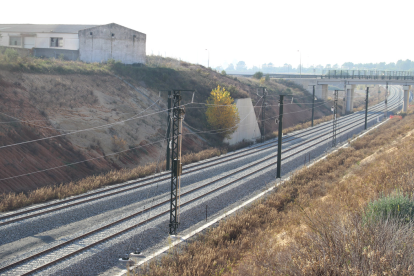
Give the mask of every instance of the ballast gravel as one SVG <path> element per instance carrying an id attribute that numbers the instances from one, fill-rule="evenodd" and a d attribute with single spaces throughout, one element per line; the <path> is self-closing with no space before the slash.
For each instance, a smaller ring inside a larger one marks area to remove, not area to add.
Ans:
<path id="1" fill-rule="evenodd" d="M 215 166 L 198 170 L 182 177 L 182 193 L 207 183 L 216 178 L 244 168 L 241 172 L 197 190 L 181 198 L 182 205 L 192 198 L 197 197 L 234 179 L 244 177 L 233 184 L 212 193 L 196 201 L 182 206 L 181 211 L 181 217 L 180 231 L 185 232 L 196 224 L 202 223 L 205 219 L 205 210 L 207 205 L 209 218 L 217 215 L 262 189 L 275 180 L 276 158 L 261 162 L 253 168 L 247 168 L 250 164 L 275 154 L 277 150 L 270 148 L 245 157 Z M 53 231 L 69 224 L 79 224 L 80 230 L 51 242 L 43 245 L 38 245 L 27 252 L 27 255 L 41 250 L 92 230 L 102 225 L 150 205 L 169 197 L 170 181 L 161 181 L 145 188 L 104 199 L 97 200 L 78 207 L 72 207 L 43 216 L 31 219 L 0 228 L 0 234 L 7 238 L 1 241 L 0 246 L 15 242 L 23 238 L 42 234 L 42 232 Z M 148 250 L 167 238 L 169 215 L 167 214 L 106 242 L 87 250 L 48 269 L 37 273 L 41 275 L 98 275 L 114 267 L 122 267 L 126 262 L 119 262 L 119 257 L 138 248 L 142 251 Z M 296 155 L 283 160 L 282 174 L 286 175 L 304 164 L 304 156 L 309 156 L 313 159 L 331 149 L 331 139 L 327 138 L 331 134 L 331 130 L 327 130 L 328 134 L 310 143 L 322 142 L 305 150 L 301 155 Z M 337 143 L 344 141 L 363 130 L 363 122 L 343 133 L 338 130 Z M 156 213 L 169 208 L 169 203 L 145 213 L 125 223 L 124 227 L 141 221 Z M 283 150 L 305 141 L 298 138 L 297 141 L 283 144 Z M 310 146 L 305 144 L 281 156 L 288 156 Z M 86 241 L 72 244 L 71 249 L 80 248 L 86 245 Z M 261 167 L 274 163 L 270 167 L 252 175 L 246 176 Z M 369 126 L 375 125 L 379 115 L 370 117 Z M 98 217 L 105 213 L 112 214 L 99 223 Z M 118 229 L 114 228 L 106 230 L 114 234 Z M 321 135 L 317 133 L 309 136 L 304 140 Z M 0 263 L 1 268 L 12 260 Z M 288 136 L 293 137 L 302 132 L 295 132 Z M 92 221 L 96 219 L 94 225 L 88 225 L 88 221 Z M 40 263 L 47 260 L 32 261 Z M 343 124 L 339 121 L 339 127 Z M 22 258 L 24 254 L 18 257 Z"/>

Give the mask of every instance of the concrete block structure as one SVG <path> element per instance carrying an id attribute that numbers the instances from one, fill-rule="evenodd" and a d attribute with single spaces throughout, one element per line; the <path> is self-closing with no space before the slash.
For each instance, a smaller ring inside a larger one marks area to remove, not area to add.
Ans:
<path id="1" fill-rule="evenodd" d="M 145 63 L 146 51 L 146 35 L 142 33 L 124 27 L 116 24 L 107 24 L 109 25 L 98 26 L 78 31 L 79 37 L 79 54 L 80 60 L 87 62 L 101 62 L 113 59 L 122 63 L 127 64 Z"/>
<path id="2" fill-rule="evenodd" d="M 67 60 L 80 60 L 86 62 L 106 62 L 111 59 L 126 64 L 144 64 L 146 60 L 146 35 L 114 23 L 104 25 L 68 25 L 26 24 L 0 24 L 0 46 L 9 47 L 17 49 L 30 49 L 33 55 L 37 57 L 58 58 L 62 57 Z"/>
<path id="3" fill-rule="evenodd" d="M 404 96 L 403 101 L 403 112 L 407 112 L 409 104 L 410 96 L 409 97 L 411 86 L 409 85 L 403 85 Z"/>
<path id="4" fill-rule="evenodd" d="M 288 79 L 291 81 L 299 85 L 300 85 L 310 93 L 312 94 L 313 93 L 313 89 L 312 85 L 316 85 L 315 88 L 315 95 L 318 99 L 325 100 L 328 98 L 328 86 L 327 84 L 319 85 L 316 83 L 315 79 L 309 79 L 302 78 L 298 79 Z"/>
<path id="5" fill-rule="evenodd" d="M 355 85 L 346 85 L 345 89 L 346 89 L 345 95 L 346 109 L 346 113 L 352 113 L 354 106 L 353 108 L 354 97 Z"/>
<path id="6" fill-rule="evenodd" d="M 235 103 L 238 109 L 240 119 L 240 123 L 237 126 L 236 131 L 232 134 L 230 139 L 226 139 L 223 141 L 231 145 L 233 145 L 243 141 L 243 140 L 248 141 L 253 141 L 261 136 L 261 134 L 252 102 L 250 98 L 245 98 L 243 99 L 235 99 Z"/>
<path id="7" fill-rule="evenodd" d="M 329 89 L 328 91 L 328 86 L 327 84 L 323 84 L 321 85 L 317 85 L 317 88 L 315 92 L 316 95 L 319 99 L 327 100 L 328 99 L 328 95 Z M 320 92 L 318 93 L 316 93 L 316 92 Z"/>

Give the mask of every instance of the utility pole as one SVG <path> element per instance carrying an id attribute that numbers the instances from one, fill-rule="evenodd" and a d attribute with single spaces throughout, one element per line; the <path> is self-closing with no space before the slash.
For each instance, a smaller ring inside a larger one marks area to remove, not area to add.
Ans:
<path id="1" fill-rule="evenodd" d="M 399 98 L 398 105 L 402 104 L 401 103 L 401 93 L 399 93 Z M 403 104 L 402 107 L 403 109 Z"/>
<path id="2" fill-rule="evenodd" d="M 368 85 L 366 90 L 365 109 L 365 131 L 367 128 L 367 123 L 368 107 L 368 97 L 369 93 L 369 89 Z"/>
<path id="3" fill-rule="evenodd" d="M 332 147 L 334 147 L 336 146 L 336 142 L 337 126 L 337 112 L 338 94 L 338 90 L 335 90 L 334 95 L 334 104 L 332 108 L 333 114 L 333 130 L 332 143 Z"/>
<path id="4" fill-rule="evenodd" d="M 279 106 L 279 115 L 278 122 L 279 126 L 278 131 L 278 145 L 277 164 L 277 174 L 276 178 L 281 178 L 281 161 L 282 141 L 282 134 L 283 128 L 282 124 L 283 112 L 283 99 L 284 95 L 280 95 Z"/>
<path id="5" fill-rule="evenodd" d="M 171 173 L 171 193 L 170 212 L 169 235 L 176 235 L 179 222 L 180 194 L 180 178 L 182 170 L 181 157 L 182 133 L 182 121 L 185 113 L 184 108 L 180 106 L 181 96 L 180 90 L 173 90 L 172 101 L 173 105 L 172 120 L 172 127 L 171 146 L 172 150 L 171 159 L 172 168 Z"/>
<path id="6" fill-rule="evenodd" d="M 263 90 L 262 91 L 263 98 L 261 110 L 262 111 L 261 118 L 261 142 L 264 143 L 265 139 L 265 114 L 266 100 L 266 96 L 267 92 L 265 87 L 258 87 Z"/>
<path id="7" fill-rule="evenodd" d="M 168 100 L 167 98 L 168 103 L 168 107 L 167 126 L 167 140 L 166 159 L 166 170 L 170 170 L 171 169 L 170 164 L 170 154 L 171 150 L 170 145 L 171 124 L 171 111 L 172 113 L 171 107 L 172 95 L 172 91 L 168 91 Z"/>
<path id="8" fill-rule="evenodd" d="M 380 102 L 380 95 L 381 91 L 380 93 L 380 88 L 378 85 L 378 105 Z"/>
<path id="9" fill-rule="evenodd" d="M 313 128 L 314 124 L 314 111 L 315 95 L 315 86 L 317 85 L 312 85 L 313 87 L 313 91 L 312 106 L 312 123 L 311 125 Z"/>
<path id="10" fill-rule="evenodd" d="M 385 105 L 385 110 L 384 119 L 387 119 L 388 115 L 386 114 L 388 113 L 387 110 L 387 105 L 388 89 L 388 81 L 386 84 L 386 90 L 384 103 Z"/>

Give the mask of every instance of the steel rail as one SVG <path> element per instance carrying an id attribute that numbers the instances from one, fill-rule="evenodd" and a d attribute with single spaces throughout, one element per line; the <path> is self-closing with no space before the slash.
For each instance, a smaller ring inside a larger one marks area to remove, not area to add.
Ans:
<path id="1" fill-rule="evenodd" d="M 28 213 L 48 208 L 84 198 L 90 197 L 100 193 L 105 193 L 112 190 L 117 190 L 113 192 L 81 201 L 48 210 L 30 215 L 3 222 L 0 222 L 0 226 L 7 225 L 16 222 L 35 217 L 56 211 L 71 207 L 96 200 L 132 190 L 142 188 L 160 181 L 168 180 L 170 177 L 159 178 L 165 175 L 169 175 L 169 171 L 156 176 L 157 179 L 138 186 L 131 187 L 126 189 L 121 189 L 124 187 L 139 184 L 137 183 L 148 181 L 148 179 L 139 180 L 133 183 L 128 183 L 115 187 L 94 193 L 91 193 L 51 204 L 23 211 L 0 217 L 0 219 L 5 219 L 22 215 Z M 194 167 L 204 166 L 203 168 L 210 167 L 205 165 L 212 162 L 216 165 L 230 161 L 255 153 L 273 148 L 274 146 L 265 147 L 247 154 L 240 155 L 240 153 L 253 150 L 270 144 L 275 143 L 275 141 L 266 143 L 228 155 L 208 161 L 200 163 L 190 167 L 193 170 L 183 172 L 183 175 L 197 171 L 201 168 L 193 169 Z M 282 143 L 287 143 L 322 130 L 331 127 L 328 121 L 310 129 L 305 130 L 292 139 L 286 141 L 282 141 Z M 344 118 L 340 123 L 342 124 L 347 121 L 357 119 L 341 117 Z M 351 114 L 355 117 L 362 116 L 359 113 Z M 214 162 L 219 159 L 225 159 L 225 160 L 218 162 Z M 374 107 L 374 109 L 380 108 L 382 106 Z M 229 156 L 233 156 L 237 155 L 236 157 L 228 158 Z M 394 99 L 395 95 L 390 100 Z M 370 114 L 370 117 L 375 115 Z M 341 129 L 344 125 L 338 128 Z M 380 114 L 382 111 L 378 111 Z"/>
<path id="2" fill-rule="evenodd" d="M 0 269 L 0 272 L 6 271 L 16 266 L 27 262 L 38 257 L 46 254 L 79 240 L 87 237 L 137 216 L 168 203 L 170 200 L 166 200 L 150 207 L 104 226 L 84 234 L 71 240 L 66 241 L 60 244 L 8 265 Z M 99 244 L 122 234 L 134 228 L 161 216 L 168 213 L 169 209 L 143 221 L 109 236 L 66 255 L 21 275 L 28 275 L 36 272 L 79 253 Z M 273 166 L 278 162 L 274 162 L 231 181 L 204 194 L 194 198 L 180 205 L 184 206 L 232 184 L 249 176 L 261 171 L 271 166 Z M 244 168 L 238 170 L 229 174 L 195 188 L 182 194 L 182 196 L 192 193 L 197 190 L 204 188 L 212 184 L 252 167 L 276 157 L 278 154 L 257 161 Z M 332 134 L 326 138 L 310 145 L 281 159 L 285 160 L 306 150 L 316 145 L 324 142 L 332 137 Z M 283 151 L 284 154 L 303 145 L 327 135 L 326 133 L 294 146 Z M 339 134 L 355 127 L 358 122 L 353 122 L 351 126 L 337 133 Z"/>

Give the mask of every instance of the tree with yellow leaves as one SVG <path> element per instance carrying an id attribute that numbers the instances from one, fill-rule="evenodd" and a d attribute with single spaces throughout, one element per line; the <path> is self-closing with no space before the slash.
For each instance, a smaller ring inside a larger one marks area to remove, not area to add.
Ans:
<path id="1" fill-rule="evenodd" d="M 207 100 L 208 107 L 206 111 L 207 120 L 209 125 L 212 129 L 217 130 L 219 135 L 223 138 L 230 138 L 230 135 L 236 131 L 237 125 L 240 121 L 238 110 L 235 104 L 233 104 L 234 101 L 231 97 L 229 92 L 219 86 L 217 88 L 212 90 L 210 96 Z"/>

